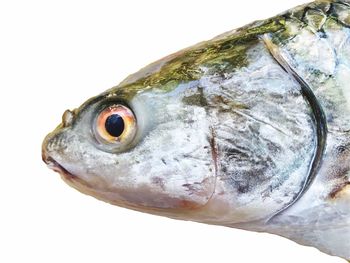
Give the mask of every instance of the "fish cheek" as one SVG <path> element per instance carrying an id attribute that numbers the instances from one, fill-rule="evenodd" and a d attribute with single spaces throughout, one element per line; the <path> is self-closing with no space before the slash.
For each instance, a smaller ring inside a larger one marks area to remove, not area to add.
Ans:
<path id="1" fill-rule="evenodd" d="M 206 112 L 199 108 L 194 109 L 172 101 L 167 102 L 154 109 L 153 119 L 155 124 L 149 132 L 139 142 L 135 147 L 126 152 L 115 155 L 116 162 L 114 174 L 115 192 L 119 192 L 124 201 L 133 206 L 156 209 L 194 209 L 204 205 L 210 198 L 214 190 L 215 178 L 215 167 L 212 157 L 210 143 L 208 139 L 209 130 L 206 121 Z M 191 117 L 191 122 L 186 120 Z"/>

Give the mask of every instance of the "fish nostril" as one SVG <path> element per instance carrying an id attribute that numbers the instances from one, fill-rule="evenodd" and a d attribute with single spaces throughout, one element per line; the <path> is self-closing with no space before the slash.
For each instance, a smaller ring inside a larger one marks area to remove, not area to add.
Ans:
<path id="1" fill-rule="evenodd" d="M 62 118 L 62 123 L 63 127 L 66 127 L 71 126 L 72 123 L 75 117 L 75 112 L 70 110 L 67 110 L 63 113 Z"/>

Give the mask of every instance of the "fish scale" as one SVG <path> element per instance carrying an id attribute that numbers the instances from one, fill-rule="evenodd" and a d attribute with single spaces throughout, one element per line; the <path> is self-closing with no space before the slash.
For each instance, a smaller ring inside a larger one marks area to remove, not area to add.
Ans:
<path id="1" fill-rule="evenodd" d="M 350 87 L 348 84 L 350 80 L 350 64 L 347 63 L 350 54 L 347 52 L 350 48 L 350 31 L 347 24 L 350 13 L 350 8 L 346 2 L 338 2 L 327 5 L 327 13 L 322 13 L 326 18 L 319 30 L 316 33 L 309 29 L 309 24 L 306 24 L 299 34 L 293 37 L 290 40 L 280 39 L 277 32 L 275 41 L 285 42 L 279 49 L 286 59 L 288 64 L 292 66 L 296 70 L 298 75 L 305 80 L 313 91 L 320 102 L 327 118 L 328 136 L 336 138 L 330 138 L 327 142 L 335 142 L 335 145 L 327 143 L 327 153 L 325 157 L 333 160 L 339 158 L 333 155 L 337 148 L 342 148 L 346 149 L 350 139 L 349 129 L 350 121 Z M 339 178 L 343 178 L 345 182 L 349 182 L 349 175 L 339 174 L 334 173 L 335 168 L 333 166 L 332 171 L 324 171 L 322 176 Z M 326 57 L 329 59 L 319 59 L 320 53 L 323 53 L 322 57 Z M 338 188 L 336 182 L 333 190 Z M 338 165 L 344 166 L 344 161 Z M 320 181 L 323 177 L 317 176 Z M 306 14 L 302 22 L 305 22 Z M 315 4 L 311 6 L 317 8 Z"/>

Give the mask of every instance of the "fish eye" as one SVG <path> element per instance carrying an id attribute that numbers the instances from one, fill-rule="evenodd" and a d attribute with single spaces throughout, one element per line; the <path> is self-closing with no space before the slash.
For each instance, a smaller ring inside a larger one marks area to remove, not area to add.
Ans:
<path id="1" fill-rule="evenodd" d="M 126 144 L 132 141 L 136 133 L 136 119 L 132 111 L 127 107 L 123 105 L 119 104 L 115 104 L 107 107 L 100 112 L 97 116 L 95 120 L 93 129 L 95 134 L 96 139 L 101 143 L 108 144 L 113 146 L 122 144 Z"/>

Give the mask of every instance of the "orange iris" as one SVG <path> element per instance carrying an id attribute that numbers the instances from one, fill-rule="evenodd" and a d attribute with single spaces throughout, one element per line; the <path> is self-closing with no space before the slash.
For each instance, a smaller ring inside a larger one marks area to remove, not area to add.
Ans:
<path id="1" fill-rule="evenodd" d="M 134 115 L 130 109 L 122 105 L 117 104 L 108 107 L 102 111 L 99 115 L 96 120 L 96 129 L 98 137 L 105 142 L 110 143 L 119 143 L 126 142 L 132 140 L 135 134 L 136 130 L 136 120 Z"/>

